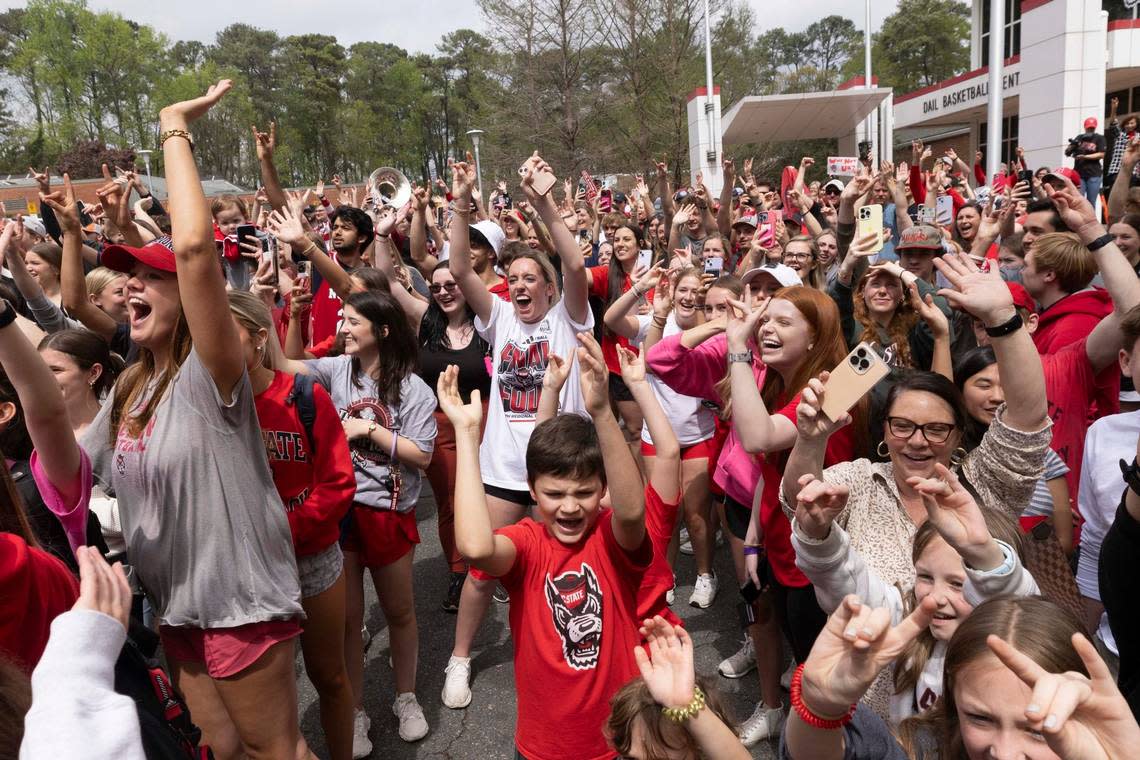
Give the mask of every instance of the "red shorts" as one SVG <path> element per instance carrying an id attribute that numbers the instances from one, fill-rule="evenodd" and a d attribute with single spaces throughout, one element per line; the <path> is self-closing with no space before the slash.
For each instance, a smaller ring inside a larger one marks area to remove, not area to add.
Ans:
<path id="1" fill-rule="evenodd" d="M 715 456 L 719 450 L 714 437 L 688 446 L 681 446 L 681 461 L 697 459 L 711 459 L 715 465 Z M 655 446 L 642 440 L 640 452 L 644 456 L 656 456 Z"/>
<path id="2" fill-rule="evenodd" d="M 254 623 L 228 628 L 203 629 L 161 625 L 159 633 L 167 660 L 204 664 L 209 676 L 216 679 L 232 677 L 255 663 L 270 647 L 299 635 L 302 630 L 298 620 L 293 619 Z"/>
<path id="3" fill-rule="evenodd" d="M 358 553 L 364 566 L 370 568 L 386 567 L 410 552 L 420 539 L 414 511 L 400 513 L 392 510 L 375 509 L 364 505 L 354 503 L 349 522 L 342 539 L 342 548 L 346 551 Z"/>

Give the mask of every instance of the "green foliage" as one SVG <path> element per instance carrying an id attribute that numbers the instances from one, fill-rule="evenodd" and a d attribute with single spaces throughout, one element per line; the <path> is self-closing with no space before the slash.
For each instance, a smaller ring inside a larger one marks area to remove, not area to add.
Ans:
<path id="1" fill-rule="evenodd" d="M 84 0 L 28 0 L 27 7 L 0 12 L 0 68 L 8 78 L 0 95 L 0 168 L 23 172 L 27 165 L 57 164 L 65 155 L 86 156 L 95 145 L 124 150 L 157 148 L 157 111 L 163 104 L 198 95 L 220 77 L 233 78 L 236 88 L 194 131 L 202 171 L 253 188 L 259 175 L 249 127 L 277 122 L 277 165 L 286 184 L 304 184 L 339 173 L 348 181 L 360 180 L 380 165 L 396 166 L 417 181 L 442 172 L 448 160 L 472 149 L 466 131 L 475 128 L 487 131 L 481 152 L 484 179 L 511 177 L 522 158 L 537 149 L 563 174 L 651 171 L 653 160 L 667 154 L 676 179 L 687 182 L 688 98 L 695 88 L 704 86 L 704 0 L 478 0 L 494 39 L 465 28 L 442 36 L 434 53 L 413 55 L 391 43 L 362 42 L 346 47 L 330 36 L 316 33 L 288 36 L 239 22 L 220 30 L 211 44 L 171 40 L 116 13 L 90 10 Z M 725 110 L 745 95 L 830 89 L 862 68 L 862 35 L 851 19 L 829 14 L 799 33 L 777 28 L 757 33 L 759 6 L 740 0 L 712 0 L 714 74 Z M 957 73 L 967 65 L 968 11 L 956 0 L 903 0 L 876 37 L 876 70 L 881 79 L 903 91 Z M 744 146 L 737 153 L 764 156 L 756 171 L 778 178 L 780 168 L 810 154 L 821 160 L 834 148 L 831 142 Z"/>

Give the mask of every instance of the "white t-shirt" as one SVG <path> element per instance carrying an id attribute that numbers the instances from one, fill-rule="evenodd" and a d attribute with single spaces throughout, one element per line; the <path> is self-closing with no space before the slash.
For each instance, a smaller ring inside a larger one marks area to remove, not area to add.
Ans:
<path id="1" fill-rule="evenodd" d="M 715 433 L 715 421 L 712 412 L 702 404 L 702 399 L 676 392 L 651 372 L 646 377 L 664 411 L 681 446 L 687 447 L 712 438 Z M 639 333 L 630 341 L 631 345 L 640 348 L 647 336 L 652 320 L 652 315 L 638 315 Z M 670 312 L 661 336 L 667 337 L 683 332 Z M 641 440 L 649 444 L 653 443 L 649 431 L 648 425 L 643 425 Z"/>
<path id="2" fill-rule="evenodd" d="M 594 322 L 592 313 L 587 309 L 586 322 L 576 323 L 567 312 L 564 300 L 560 300 L 540 322 L 529 324 L 520 321 L 512 305 L 494 297 L 490 319 L 485 323 L 477 316 L 474 327 L 492 347 L 491 359 L 493 370 L 488 409 L 488 418 L 480 450 L 480 462 L 483 482 L 496 487 L 527 491 L 525 457 L 530 435 L 533 430 L 549 355 L 554 354 L 571 362 L 567 379 L 560 395 L 560 411 L 586 415 L 586 410 L 581 391 L 576 357 L 577 333 L 592 330 Z"/>
<path id="3" fill-rule="evenodd" d="M 1087 431 L 1078 495 L 1079 510 L 1084 522 L 1080 536 L 1080 553 L 1076 579 L 1078 588 L 1083 597 L 1100 600 L 1098 573 L 1100 547 L 1114 519 L 1126 487 L 1118 463 L 1122 459 L 1129 463 L 1135 457 L 1137 437 L 1140 432 L 1140 410 L 1107 416 L 1096 421 Z"/>

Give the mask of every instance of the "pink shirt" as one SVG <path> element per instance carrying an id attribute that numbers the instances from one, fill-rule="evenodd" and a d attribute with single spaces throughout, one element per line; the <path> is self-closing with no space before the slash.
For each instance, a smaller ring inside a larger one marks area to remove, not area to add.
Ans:
<path id="1" fill-rule="evenodd" d="M 76 474 L 72 487 L 80 496 L 73 505 L 65 503 L 59 491 L 48 479 L 39 461 L 38 451 L 33 451 L 30 460 L 30 467 L 34 481 L 46 506 L 58 518 L 64 529 L 73 552 L 87 544 L 86 529 L 92 485 L 92 467 L 88 455 L 80 448 L 80 466 Z"/>

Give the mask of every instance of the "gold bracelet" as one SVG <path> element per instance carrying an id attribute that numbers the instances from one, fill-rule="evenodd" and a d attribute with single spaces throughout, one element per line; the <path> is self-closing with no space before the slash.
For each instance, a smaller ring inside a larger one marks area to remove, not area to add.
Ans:
<path id="1" fill-rule="evenodd" d="M 307 256 L 309 250 L 317 248 L 317 245 L 311 240 L 309 240 L 309 245 L 304 249 L 300 253 Z"/>
<path id="2" fill-rule="evenodd" d="M 662 708 L 662 712 L 668 720 L 678 723 L 682 723 L 695 716 L 705 707 L 706 701 L 705 695 L 702 691 L 699 686 L 694 686 L 694 695 L 692 700 L 686 707 L 680 708 Z"/>
<path id="3" fill-rule="evenodd" d="M 160 144 L 160 148 L 162 148 L 167 140 L 173 137 L 181 137 L 187 140 L 193 152 L 194 144 L 191 134 L 187 130 L 177 129 L 172 129 L 161 133 L 159 138 Z"/>

